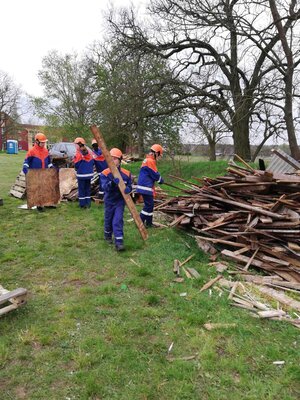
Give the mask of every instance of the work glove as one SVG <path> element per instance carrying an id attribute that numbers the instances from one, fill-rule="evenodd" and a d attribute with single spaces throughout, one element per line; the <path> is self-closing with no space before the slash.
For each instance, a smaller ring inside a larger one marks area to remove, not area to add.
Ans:
<path id="1" fill-rule="evenodd" d="M 119 183 L 119 178 L 113 178 L 112 182 L 112 186 L 117 186 Z"/>
<path id="2" fill-rule="evenodd" d="M 27 167 L 23 167 L 23 173 L 26 175 L 28 172 L 28 168 Z"/>
<path id="3" fill-rule="evenodd" d="M 130 187 L 126 186 L 124 190 L 124 192 L 125 194 L 129 194 L 131 191 Z"/>
<path id="4" fill-rule="evenodd" d="M 163 184 L 164 182 L 163 178 L 161 176 L 159 183 L 159 184 Z"/>

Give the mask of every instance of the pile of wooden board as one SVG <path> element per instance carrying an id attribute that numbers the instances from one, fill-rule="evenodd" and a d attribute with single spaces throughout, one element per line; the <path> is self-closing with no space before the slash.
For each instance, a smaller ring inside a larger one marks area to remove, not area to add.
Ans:
<path id="1" fill-rule="evenodd" d="M 206 250 L 213 254 L 216 247 L 223 257 L 239 264 L 241 269 L 246 270 L 251 266 L 263 270 L 268 274 L 275 274 L 284 279 L 291 282 L 300 282 L 300 175 L 293 175 L 256 170 L 245 163 L 243 167 L 231 162 L 227 170 L 227 174 L 214 179 L 208 178 L 196 178 L 197 184 L 185 181 L 186 189 L 184 195 L 169 200 L 159 206 L 159 210 L 173 216 L 172 226 L 191 228 L 198 233 L 197 239 L 200 246 L 205 245 Z"/>
<path id="2" fill-rule="evenodd" d="M 78 187 L 76 175 L 74 168 L 60 168 L 59 171 L 59 187 L 61 200 L 77 201 L 78 197 Z M 12 196 L 17 198 L 22 199 L 26 198 L 26 183 L 25 174 L 21 171 L 17 177 L 15 182 L 12 186 L 10 192 Z M 92 196 L 97 194 L 99 190 L 99 180 L 98 173 L 95 172 L 93 177 L 91 181 L 91 194 Z"/>

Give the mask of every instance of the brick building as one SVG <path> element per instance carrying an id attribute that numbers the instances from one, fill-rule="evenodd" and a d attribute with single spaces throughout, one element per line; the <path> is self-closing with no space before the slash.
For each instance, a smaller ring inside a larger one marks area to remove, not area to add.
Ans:
<path id="1" fill-rule="evenodd" d="M 38 132 L 43 130 L 43 127 L 37 125 L 27 124 L 21 124 L 17 123 L 5 113 L 1 111 L 0 116 L 0 150 L 6 150 L 6 146 L 7 140 L 12 139 L 18 141 L 18 146 L 19 150 L 23 150 L 27 151 L 31 148 L 33 143 L 35 134 Z"/>

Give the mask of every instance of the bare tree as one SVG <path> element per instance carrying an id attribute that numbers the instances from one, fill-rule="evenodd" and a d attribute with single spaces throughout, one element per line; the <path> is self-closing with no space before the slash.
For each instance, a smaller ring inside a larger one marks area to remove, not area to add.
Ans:
<path id="1" fill-rule="evenodd" d="M 195 135 L 198 139 L 207 141 L 209 146 L 209 161 L 216 161 L 216 145 L 220 142 L 226 138 L 231 137 L 230 133 L 228 129 L 218 117 L 218 116 L 211 112 L 202 109 L 202 110 L 193 111 L 193 115 L 196 120 L 195 124 L 196 128 Z"/>
<path id="2" fill-rule="evenodd" d="M 108 137 L 115 145 L 119 145 L 123 149 L 128 146 L 137 148 L 140 157 L 143 157 L 149 142 L 158 141 L 163 144 L 174 145 L 179 142 L 179 129 L 181 120 L 179 116 L 179 112 L 169 115 L 166 111 L 169 103 L 169 99 L 172 94 L 167 85 L 161 85 L 160 77 L 163 81 L 170 80 L 170 71 L 165 61 L 160 58 L 139 53 L 129 54 L 115 37 L 112 45 L 94 47 L 95 58 L 94 67 L 99 93 L 97 106 L 102 120 L 102 124 Z"/>
<path id="3" fill-rule="evenodd" d="M 2 149 L 6 141 L 6 136 L 8 132 L 12 130 L 17 122 L 18 116 L 18 103 L 20 98 L 21 92 L 20 88 L 16 86 L 12 79 L 11 79 L 7 73 L 0 71 L 0 132 L 2 137 L 0 139 Z"/>
<path id="4" fill-rule="evenodd" d="M 250 159 L 250 130 L 251 116 L 264 98 L 269 88 L 265 83 L 269 74 L 275 69 L 272 51 L 281 40 L 272 22 L 268 1 L 254 2 L 250 0 L 152 0 L 149 9 L 150 14 L 146 29 L 136 21 L 134 12 L 122 12 L 118 19 L 112 14 L 109 20 L 117 33 L 123 36 L 123 44 L 134 51 L 138 50 L 157 55 L 169 60 L 178 78 L 173 87 L 178 96 L 174 100 L 174 109 L 184 107 L 204 108 L 214 113 L 232 129 L 235 151 L 245 159 Z M 283 30 L 288 31 L 294 21 L 286 15 L 283 21 Z"/>
<path id="5" fill-rule="evenodd" d="M 287 32 L 282 22 L 282 19 L 279 13 L 277 5 L 275 0 L 269 0 L 271 10 L 274 22 L 278 31 L 279 36 L 286 59 L 286 66 L 282 63 L 279 64 L 284 77 L 285 87 L 284 114 L 288 136 L 291 154 L 295 159 L 300 159 L 300 150 L 298 146 L 295 131 L 293 113 L 293 79 L 295 67 L 300 63 L 300 57 L 295 63 L 293 52 L 290 44 L 288 43 Z M 288 18 L 294 21 L 300 19 L 300 8 L 295 12 L 296 0 L 292 0 L 289 5 Z M 297 50 L 299 51 L 299 44 Z"/>
<path id="6" fill-rule="evenodd" d="M 39 78 L 44 91 L 44 97 L 34 99 L 34 103 L 39 116 L 46 119 L 47 123 L 52 126 L 59 126 L 64 128 L 66 134 L 73 138 L 75 134 L 86 135 L 90 134 L 88 126 L 97 122 L 95 109 L 97 94 L 98 96 L 94 78 L 89 63 L 86 58 L 80 59 L 74 54 L 59 55 L 57 51 L 52 51 L 42 60 L 42 70 L 39 71 Z"/>

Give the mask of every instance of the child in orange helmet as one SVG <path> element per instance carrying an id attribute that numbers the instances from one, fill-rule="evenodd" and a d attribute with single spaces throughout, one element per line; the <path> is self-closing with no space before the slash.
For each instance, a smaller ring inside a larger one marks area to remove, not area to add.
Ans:
<path id="1" fill-rule="evenodd" d="M 163 151 L 162 145 L 157 144 L 151 145 L 150 153 L 146 155 L 146 157 L 143 162 L 140 170 L 137 183 L 136 192 L 142 194 L 144 202 L 144 206 L 140 214 L 141 219 L 147 228 L 153 226 L 153 219 L 154 197 L 155 192 L 154 190 L 155 182 L 162 184 L 164 181 L 157 169 L 157 160 L 162 157 Z"/>
<path id="2" fill-rule="evenodd" d="M 125 202 L 118 186 L 119 182 L 119 178 L 114 178 L 109 167 L 100 173 L 101 182 L 104 193 L 104 205 L 105 209 L 104 226 L 104 238 L 109 243 L 113 243 L 112 239 L 112 235 L 114 235 L 115 247 L 117 251 L 121 251 L 125 250 L 123 236 L 123 227 L 124 223 L 123 219 L 125 204 Z M 125 194 L 129 194 L 132 189 L 132 183 L 131 174 L 128 170 L 121 168 L 122 152 L 118 148 L 114 148 L 109 151 L 119 172 L 126 186 L 125 191 L 124 189 Z"/>
<path id="3" fill-rule="evenodd" d="M 27 152 L 26 157 L 23 164 L 23 169 L 24 174 L 27 174 L 29 169 L 38 169 L 53 168 L 53 164 L 51 162 L 48 150 L 45 146 L 47 141 L 47 137 L 42 133 L 37 133 L 35 136 L 35 143 L 33 147 Z M 44 211 L 44 206 L 37 206 L 37 211 Z"/>
<path id="4" fill-rule="evenodd" d="M 77 146 L 76 154 L 73 160 L 77 178 L 78 184 L 78 192 L 79 204 L 80 208 L 90 208 L 91 204 L 91 180 L 93 176 L 94 172 L 94 161 L 92 153 L 86 146 L 86 142 L 84 138 L 78 137 L 73 141 Z"/>
<path id="5" fill-rule="evenodd" d="M 96 170 L 99 176 L 99 189 L 98 198 L 102 200 L 104 196 L 104 192 L 102 188 L 100 175 L 102 171 L 108 167 L 107 163 L 104 156 L 103 155 L 101 149 L 100 150 L 97 142 L 95 138 L 92 141 L 92 151 Z"/>

